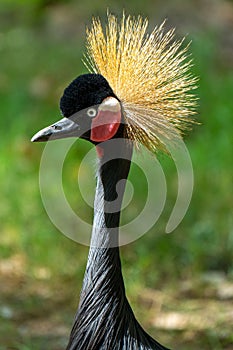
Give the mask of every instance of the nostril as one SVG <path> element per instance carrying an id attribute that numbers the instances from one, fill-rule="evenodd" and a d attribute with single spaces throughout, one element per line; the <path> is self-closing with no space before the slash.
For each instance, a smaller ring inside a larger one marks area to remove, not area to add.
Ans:
<path id="1" fill-rule="evenodd" d="M 61 126 L 54 124 L 56 125 L 52 125 L 52 128 L 55 130 L 60 130 L 63 128 Z"/>

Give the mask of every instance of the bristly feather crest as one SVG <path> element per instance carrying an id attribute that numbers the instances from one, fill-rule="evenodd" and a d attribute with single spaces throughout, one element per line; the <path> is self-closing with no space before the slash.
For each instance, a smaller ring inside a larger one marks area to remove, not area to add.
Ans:
<path id="1" fill-rule="evenodd" d="M 87 29 L 87 52 L 84 63 L 91 72 L 101 74 L 106 78 L 114 92 L 121 101 L 127 124 L 126 132 L 129 138 L 138 144 L 142 144 L 152 151 L 160 149 L 166 150 L 166 142 L 175 140 L 193 122 L 189 117 L 195 114 L 196 99 L 192 92 L 196 87 L 197 78 L 193 77 L 189 70 L 192 64 L 187 53 L 188 45 L 183 48 L 183 40 L 174 41 L 174 29 L 164 32 L 164 23 L 157 27 L 149 34 L 147 33 L 148 21 L 140 16 L 136 18 L 130 16 L 126 17 L 124 13 L 120 23 L 114 15 L 108 13 L 106 27 L 104 32 L 101 22 L 98 18 L 93 18 L 91 29 Z"/>

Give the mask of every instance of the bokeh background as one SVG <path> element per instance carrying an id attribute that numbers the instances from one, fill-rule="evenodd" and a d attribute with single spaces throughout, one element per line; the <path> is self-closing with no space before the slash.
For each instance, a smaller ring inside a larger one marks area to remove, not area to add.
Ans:
<path id="1" fill-rule="evenodd" d="M 88 248 L 71 241 L 59 232 L 50 221 L 42 205 L 38 184 L 39 164 L 44 144 L 30 144 L 30 138 L 36 131 L 59 118 L 59 100 L 64 88 L 73 78 L 87 71 L 81 61 L 85 43 L 85 29 L 94 14 L 106 19 L 106 7 L 116 14 L 121 15 L 123 7 L 127 14 L 148 16 L 152 28 L 167 18 L 166 28 L 176 27 L 177 37 L 188 35 L 188 41 L 192 40 L 191 50 L 194 61 L 193 73 L 200 77 L 198 95 L 200 99 L 197 119 L 202 123 L 194 129 L 186 140 L 193 163 L 195 182 L 193 197 L 188 211 L 183 221 L 173 233 L 168 235 L 164 233 L 167 220 L 174 204 L 177 186 L 175 166 L 169 157 L 158 155 L 169 185 L 166 206 L 162 215 L 151 231 L 139 240 L 121 249 L 127 293 L 137 316 L 145 328 L 162 343 L 174 349 L 233 350 L 233 239 L 231 210 L 233 206 L 232 197 L 233 71 L 233 0 L 188 0 L 100 1 L 10 0 L 0 0 L 0 187 L 1 191 L 0 210 L 0 349 L 34 350 L 41 349 L 59 350 L 65 348 L 77 305 L 88 252 Z M 91 146 L 79 139 L 70 151 L 65 162 L 63 181 L 67 196 L 74 210 L 91 221 L 92 209 L 87 207 L 78 192 L 77 175 L 80 161 L 85 153 Z M 126 220 L 141 203 L 144 195 L 138 170 L 132 170 L 131 178 L 135 185 L 135 204 L 123 213 Z M 89 176 L 90 171 L 87 167 L 85 177 Z"/>

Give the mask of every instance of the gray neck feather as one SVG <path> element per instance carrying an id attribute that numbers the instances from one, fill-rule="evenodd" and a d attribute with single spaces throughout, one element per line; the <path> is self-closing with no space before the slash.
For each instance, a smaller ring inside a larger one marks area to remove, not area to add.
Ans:
<path id="1" fill-rule="evenodd" d="M 165 349 L 148 335 L 141 327 L 135 318 L 132 310 L 125 295 L 125 291 L 121 268 L 118 243 L 120 213 L 122 201 L 125 189 L 125 182 L 129 172 L 132 153 L 132 145 L 126 140 L 121 139 L 117 147 L 106 142 L 104 146 L 104 155 L 99 164 L 99 169 L 97 175 L 97 183 L 94 208 L 94 218 L 91 242 L 87 264 L 80 299 L 79 307 L 76 315 L 67 350 L 134 350 Z"/>

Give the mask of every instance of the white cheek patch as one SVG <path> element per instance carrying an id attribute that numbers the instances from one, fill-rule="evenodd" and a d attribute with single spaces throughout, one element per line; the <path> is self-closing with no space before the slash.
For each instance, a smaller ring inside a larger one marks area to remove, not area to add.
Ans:
<path id="1" fill-rule="evenodd" d="M 98 110 L 101 111 L 118 112 L 122 111 L 121 110 L 120 102 L 115 98 L 113 97 L 109 97 L 105 99 L 104 100 L 99 106 Z"/>

